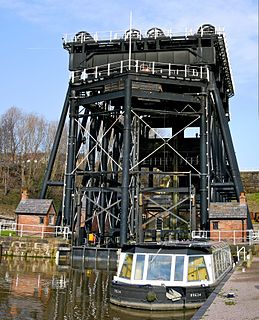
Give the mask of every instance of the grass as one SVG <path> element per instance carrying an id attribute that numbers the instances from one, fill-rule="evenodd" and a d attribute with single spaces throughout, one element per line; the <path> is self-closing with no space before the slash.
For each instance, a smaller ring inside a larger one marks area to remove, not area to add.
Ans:
<path id="1" fill-rule="evenodd" d="M 247 193 L 246 195 L 247 201 L 249 208 L 250 212 L 259 212 L 259 193 Z"/>
<path id="2" fill-rule="evenodd" d="M 16 236 L 16 231 L 8 230 L 1 230 L 0 232 L 0 236 Z"/>

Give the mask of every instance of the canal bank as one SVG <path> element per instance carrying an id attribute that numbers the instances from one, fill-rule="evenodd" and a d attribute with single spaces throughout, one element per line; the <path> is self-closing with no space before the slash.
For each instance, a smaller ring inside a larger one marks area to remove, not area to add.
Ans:
<path id="1" fill-rule="evenodd" d="M 70 248 L 68 241 L 64 239 L 60 238 L 43 238 L 45 239 L 30 237 L 22 237 L 24 238 L 11 236 L 10 237 L 6 236 L 2 236 L 0 239 L 0 244 L 3 257 L 4 256 L 28 257 L 41 258 L 51 258 L 55 259 L 60 247 L 69 246 Z"/>
<path id="2" fill-rule="evenodd" d="M 244 268 L 240 265 L 236 266 L 235 269 L 230 276 L 216 291 L 212 293 L 208 300 L 204 304 L 193 316 L 191 320 L 213 320 L 217 319 L 224 320 L 234 320 L 238 319 L 243 320 L 255 320 L 259 319 L 259 311 L 258 307 L 259 299 L 259 255 L 253 257 L 252 263 L 249 268 Z"/>

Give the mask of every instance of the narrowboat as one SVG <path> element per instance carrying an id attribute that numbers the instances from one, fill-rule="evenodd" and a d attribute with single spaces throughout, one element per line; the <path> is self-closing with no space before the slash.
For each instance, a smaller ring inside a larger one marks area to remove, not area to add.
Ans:
<path id="1" fill-rule="evenodd" d="M 110 289 L 110 302 L 120 306 L 139 309 L 156 310 L 165 310 L 188 309 L 199 308 L 205 301 L 214 289 L 232 268 L 233 264 L 230 248 L 225 242 L 207 242 L 185 241 L 183 242 L 153 243 L 132 244 L 122 247 L 119 257 L 117 272 L 113 279 Z"/>

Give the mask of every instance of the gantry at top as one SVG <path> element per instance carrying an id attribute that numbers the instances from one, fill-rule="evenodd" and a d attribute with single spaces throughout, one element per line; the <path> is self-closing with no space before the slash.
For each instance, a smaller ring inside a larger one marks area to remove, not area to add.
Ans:
<path id="1" fill-rule="evenodd" d="M 223 83 L 223 88 L 228 97 L 233 96 L 234 92 L 224 33 L 222 30 L 217 30 L 211 25 L 203 25 L 194 33 L 191 31 L 180 34 L 169 31 L 165 32 L 158 28 L 150 28 L 144 36 L 138 29 L 131 29 L 121 34 L 110 32 L 106 39 L 101 39 L 96 32 L 93 36 L 90 33 L 82 31 L 71 37 L 67 35 L 63 37 L 63 46 L 70 53 L 69 66 L 72 82 L 87 81 L 104 77 L 109 77 L 115 74 L 131 70 L 136 73 L 141 72 L 149 72 L 158 76 L 191 80 L 200 79 L 205 79 L 209 80 L 209 66 L 214 66 L 214 68 L 222 78 L 219 80 Z"/>
<path id="2" fill-rule="evenodd" d="M 224 34 L 208 24 L 202 26 L 195 32 L 181 35 L 163 32 L 160 28 L 152 28 L 144 35 L 136 29 L 131 29 L 115 37 L 113 33 L 107 38 L 103 40 L 84 31 L 63 39 L 63 46 L 69 53 L 69 68 L 71 75 L 68 90 L 43 185 L 41 197 L 45 197 L 48 186 L 64 186 L 64 194 L 62 214 L 62 223 L 75 230 L 76 244 L 87 241 L 89 233 L 94 233 L 101 244 L 116 243 L 124 244 L 130 239 L 134 241 L 141 241 L 152 238 L 159 230 L 161 239 L 169 236 L 175 236 L 182 231 L 189 232 L 198 228 L 208 230 L 210 221 L 209 215 L 211 203 L 238 202 L 243 188 L 228 123 L 229 119 L 229 98 L 233 96 L 234 92 Z M 69 129 L 67 159 L 64 183 L 50 180 L 57 150 L 67 115 L 69 113 Z"/>

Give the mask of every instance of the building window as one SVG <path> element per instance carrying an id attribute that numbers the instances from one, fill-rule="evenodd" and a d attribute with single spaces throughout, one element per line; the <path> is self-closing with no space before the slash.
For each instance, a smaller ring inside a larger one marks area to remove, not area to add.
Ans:
<path id="1" fill-rule="evenodd" d="M 44 217 L 40 216 L 39 219 L 39 224 L 44 224 Z"/>
<path id="2" fill-rule="evenodd" d="M 54 224 L 54 215 L 50 215 L 49 218 L 49 224 L 52 225 Z"/>
<path id="3" fill-rule="evenodd" d="M 218 221 L 214 221 L 213 223 L 212 221 L 213 229 L 214 230 L 218 230 L 219 228 L 219 222 Z"/>

